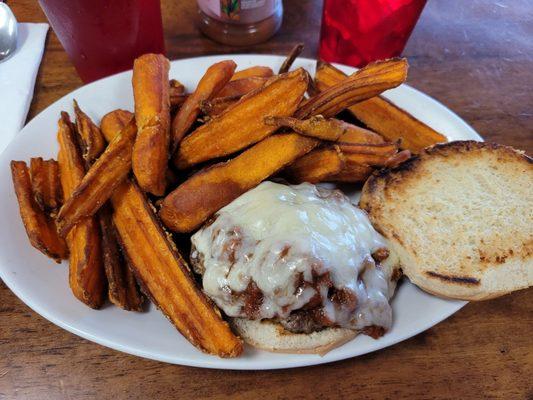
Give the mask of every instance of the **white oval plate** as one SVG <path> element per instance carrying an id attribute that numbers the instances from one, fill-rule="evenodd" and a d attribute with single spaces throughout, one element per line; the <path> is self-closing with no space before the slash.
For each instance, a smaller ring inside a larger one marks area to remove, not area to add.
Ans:
<path id="1" fill-rule="evenodd" d="M 243 356 L 236 359 L 222 359 L 202 353 L 187 342 L 152 304 L 146 313 L 127 312 L 109 304 L 99 311 L 92 310 L 75 299 L 69 290 L 67 263 L 57 265 L 30 246 L 21 221 L 11 179 L 9 164 L 10 160 L 28 160 L 33 156 L 57 157 L 56 129 L 60 111 L 65 110 L 72 114 L 72 99 L 76 99 L 84 111 L 97 121 L 106 113 L 117 108 L 133 110 L 133 99 L 131 85 L 131 70 L 93 83 L 78 89 L 54 103 L 29 122 L 10 144 L 0 157 L 0 191 L 3 195 L 2 207 L 0 207 L 0 276 L 11 290 L 32 309 L 55 324 L 79 336 L 114 349 L 139 356 L 171 363 L 208 368 L 239 369 L 270 369 L 306 366 L 330 362 L 360 355 L 386 347 L 411 337 L 435 325 L 463 307 L 466 302 L 445 300 L 426 294 L 407 281 L 403 282 L 393 300 L 394 320 L 393 329 L 377 341 L 363 335 L 321 357 L 317 355 L 298 355 L 269 353 L 247 347 Z M 398 88 L 387 92 L 386 96 L 402 107 L 452 140 L 465 139 L 482 140 L 476 132 L 455 114 L 437 101 L 405 84 Z M 215 62 L 230 58 L 237 62 L 239 69 L 254 65 L 267 65 L 277 71 L 284 57 L 263 55 L 229 55 L 204 57 L 172 61 L 170 76 L 180 80 L 191 90 L 208 66 Z M 313 73 L 315 61 L 308 59 L 298 59 L 293 66 L 304 67 Z M 340 66 L 346 72 L 354 72 L 353 68 Z"/>

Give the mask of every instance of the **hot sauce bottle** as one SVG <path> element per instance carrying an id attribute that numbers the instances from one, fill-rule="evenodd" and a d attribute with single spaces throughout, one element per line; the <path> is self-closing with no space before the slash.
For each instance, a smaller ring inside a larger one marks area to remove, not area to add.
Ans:
<path id="1" fill-rule="evenodd" d="M 256 44 L 265 41 L 275 34 L 280 27 L 282 20 L 283 8 L 281 0 L 198 0 L 199 28 L 205 35 L 218 42 L 229 45 L 244 46 Z"/>

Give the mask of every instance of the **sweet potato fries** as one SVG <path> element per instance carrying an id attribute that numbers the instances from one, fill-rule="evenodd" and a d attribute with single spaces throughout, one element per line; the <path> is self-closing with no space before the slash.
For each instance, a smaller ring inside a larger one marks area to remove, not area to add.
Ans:
<path id="1" fill-rule="evenodd" d="M 112 218 L 113 211 L 111 207 L 107 205 L 99 211 L 99 221 L 102 234 L 102 244 L 103 260 L 108 286 L 108 297 L 111 302 L 124 310 L 133 311 L 142 311 L 142 308 L 144 299 L 140 291 L 132 271 L 126 259 L 123 254 Z"/>
<path id="2" fill-rule="evenodd" d="M 34 198 L 42 210 L 45 211 L 54 213 L 59 208 L 62 203 L 62 194 L 61 185 L 59 177 L 59 167 L 57 161 L 52 159 L 44 160 L 40 157 L 31 158 L 30 163 L 31 184 Z"/>
<path id="3" fill-rule="evenodd" d="M 214 99 L 210 100 L 205 100 L 200 103 L 200 109 L 204 115 L 211 118 L 219 115 L 223 113 L 227 109 L 235 104 L 240 100 L 242 96 L 236 95 L 237 96 L 222 97 L 218 97 Z"/>
<path id="4" fill-rule="evenodd" d="M 295 115 L 298 118 L 305 118 L 309 116 L 321 114 L 325 117 L 329 117 L 334 116 L 346 108 L 361 101 L 371 98 L 381 93 L 385 90 L 398 86 L 406 80 L 408 65 L 405 59 L 395 59 L 391 60 L 381 61 L 370 64 L 349 76 L 348 78 L 335 85 L 329 87 L 307 101 L 299 108 Z"/>
<path id="5" fill-rule="evenodd" d="M 80 108 L 77 102 L 74 99 L 74 110 L 76 121 L 76 125 L 83 157 L 88 165 L 92 164 L 97 157 L 105 150 L 105 140 L 99 128 Z"/>
<path id="6" fill-rule="evenodd" d="M 285 73 L 289 71 L 292 65 L 298 56 L 300 55 L 304 48 L 304 44 L 302 43 L 297 43 L 291 50 L 284 61 L 279 69 L 278 73 L 280 74 Z"/>
<path id="7" fill-rule="evenodd" d="M 132 83 L 135 102 L 135 115 L 138 131 L 133 150 L 132 161 L 133 171 L 140 186 L 146 191 L 155 195 L 160 195 L 164 194 L 166 186 L 165 176 L 167 167 L 169 150 L 170 109 L 169 96 L 169 61 L 163 55 L 147 54 L 136 59 L 134 63 Z"/>
<path id="8" fill-rule="evenodd" d="M 235 80 L 252 77 L 270 77 L 274 75 L 273 71 L 270 67 L 262 66 L 254 66 L 235 72 L 231 80 Z"/>
<path id="9" fill-rule="evenodd" d="M 277 129 L 264 123 L 263 118 L 268 115 L 275 116 L 289 116 L 293 114 L 301 101 L 307 87 L 308 76 L 301 69 L 274 77 L 261 88 L 245 96 L 238 102 L 185 137 L 174 157 L 174 164 L 180 169 L 185 169 L 201 162 L 229 155 L 241 150 L 273 133 Z M 279 101 L 281 97 L 284 101 Z"/>
<path id="10" fill-rule="evenodd" d="M 11 166 L 12 178 L 19 206 L 21 218 L 32 246 L 58 262 L 67 257 L 68 253 L 67 247 L 64 241 L 58 234 L 53 219 L 49 218 L 36 202 L 32 188 L 32 184 L 28 168 L 25 162 L 21 161 L 12 161 Z"/>
<path id="11" fill-rule="evenodd" d="M 397 106 L 382 96 L 376 96 L 364 101 L 353 105 L 348 108 L 351 113 L 368 127 L 381 135 L 387 139 L 393 141 L 402 139 L 402 147 L 417 152 L 426 147 L 434 144 L 447 141 L 446 137 L 436 131 Z M 327 90 L 331 87 L 350 79 L 341 71 L 329 64 L 325 63 L 318 63 L 315 77 L 317 86 L 321 90 Z"/>
<path id="12" fill-rule="evenodd" d="M 215 64 L 208 68 L 208 69 L 199 83 L 194 93 L 190 95 L 181 107 L 174 119 L 172 123 L 172 153 L 174 152 L 183 137 L 195 121 L 200 111 L 199 105 L 202 101 L 211 99 L 220 92 L 229 81 L 233 75 L 236 65 L 232 60 L 226 60 Z"/>
<path id="13" fill-rule="evenodd" d="M 122 130 L 127 123 L 131 121 L 134 116 L 130 111 L 118 109 L 110 112 L 102 117 L 100 124 L 100 128 L 102 133 L 104 137 L 107 142 L 111 142 L 116 135 Z"/>
<path id="14" fill-rule="evenodd" d="M 251 76 L 251 77 L 234 80 L 232 80 L 225 85 L 218 93 L 217 97 L 239 97 L 249 93 L 261 87 L 268 81 L 268 77 L 257 77 Z"/>
<path id="15" fill-rule="evenodd" d="M 304 182 L 315 183 L 326 181 L 343 170 L 345 163 L 345 158 L 343 154 L 337 146 L 315 150 L 298 159 L 287 168 L 285 172 L 290 181 L 298 183 Z"/>
<path id="16" fill-rule="evenodd" d="M 234 357 L 239 355 L 243 348 L 242 341 L 232 333 L 227 323 L 223 321 L 217 309 L 206 297 L 196 285 L 188 266 L 159 224 L 153 212 L 153 208 L 136 185 L 125 181 L 114 193 L 112 199 L 114 210 L 113 220 L 131 266 L 144 291 L 176 327 L 190 342 L 204 351 L 223 357 Z"/>
<path id="17" fill-rule="evenodd" d="M 290 128 L 303 135 L 329 141 L 337 141 L 348 129 L 349 124 L 336 119 L 326 119 L 321 116 L 312 117 L 306 120 L 301 120 L 289 117 L 274 117 L 270 116 L 265 118 L 265 124 L 274 126 Z"/>
<path id="18" fill-rule="evenodd" d="M 224 206 L 274 174 L 295 183 L 342 182 L 363 183 L 375 169 L 400 163 L 410 157 L 410 152 L 443 140 L 442 136 L 379 96 L 383 92 L 404 82 L 407 71 L 407 60 L 397 59 L 373 63 L 349 76 L 324 63 L 319 64 L 315 86 L 308 72 L 301 68 L 289 71 L 302 46 L 296 46 L 275 75 L 270 67 L 256 66 L 235 72 L 236 64 L 229 59 L 210 66 L 195 88 L 189 92 L 179 81 L 169 78 L 169 61 L 161 55 L 147 54 L 135 61 L 133 75 L 134 113 L 126 110 L 114 110 L 103 116 L 98 127 L 74 101 L 75 125 L 63 111 L 58 124 L 59 161 L 32 158 L 30 170 L 23 161 L 12 161 L 13 180 L 23 222 L 32 245 L 57 261 L 69 257 L 69 284 L 75 296 L 90 307 L 99 308 L 106 300 L 126 310 L 139 311 L 143 309 L 144 293 L 191 343 L 206 352 L 223 357 L 236 357 L 244 351 L 242 341 L 234 335 L 215 305 L 205 296 L 167 229 L 182 234 L 193 232 Z M 367 126 L 358 126 L 341 119 L 343 109 L 348 109 Z"/>
<path id="19" fill-rule="evenodd" d="M 195 174 L 166 197 L 161 205 L 160 217 L 168 228 L 177 232 L 190 232 L 197 228 L 218 210 L 284 167 L 308 152 L 318 144 L 318 140 L 291 133 L 272 136 L 262 141 L 244 152 L 232 160 L 212 166 Z"/>
<path id="20" fill-rule="evenodd" d="M 111 141 L 106 150 L 77 184 L 72 191 L 70 196 L 60 210 L 57 219 L 62 236 L 70 231 L 75 224 L 83 218 L 94 215 L 98 210 L 110 197 L 113 191 L 127 176 L 132 166 L 132 151 L 137 132 L 135 121 L 133 120 Z M 166 183 L 166 175 L 161 178 Z"/>
<path id="21" fill-rule="evenodd" d="M 95 217 L 85 217 L 77 223 L 66 237 L 66 241 L 70 252 L 69 261 L 69 281 L 72 292 L 78 299 L 92 308 L 98 308 L 103 304 L 105 297 L 105 274 L 103 265 L 99 226 Z M 58 123 L 58 136 L 59 148 L 58 159 L 62 189 L 66 200 L 68 200 L 85 175 L 85 164 L 78 146 L 78 141 L 74 131 L 74 127 L 66 113 L 62 113 L 61 118 Z"/>

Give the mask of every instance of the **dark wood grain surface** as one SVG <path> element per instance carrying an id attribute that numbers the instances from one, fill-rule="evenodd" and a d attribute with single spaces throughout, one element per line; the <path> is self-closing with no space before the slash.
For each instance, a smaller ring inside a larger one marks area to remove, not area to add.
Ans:
<path id="1" fill-rule="evenodd" d="M 305 398 L 448 399 L 533 399 L 533 290 L 524 291 L 486 302 L 472 303 L 447 320 L 407 341 L 371 354 L 327 365 L 289 370 L 240 372 L 209 370 L 169 365 L 120 353 L 77 337 L 59 328 L 32 311 L 0 282 L 0 399 L 108 399 L 136 398 L 149 399 L 170 398 L 301 399 Z M 533 0 L 430 0 L 405 51 L 411 65 L 409 83 L 445 104 L 468 122 L 486 139 L 521 148 L 532 154 L 533 147 Z M 305 56 L 316 57 L 322 1 L 285 0 L 286 14 L 282 30 L 269 42 L 246 49 L 221 46 L 201 36 L 194 25 L 195 9 L 193 0 L 162 0 L 168 53 L 171 59 L 218 53 L 264 53 L 285 54 L 296 42 L 306 42 Z M 54 34 L 50 32 L 36 87 L 29 118 L 82 84 Z M 9 2 L 19 20 L 25 22 L 41 22 L 46 20 L 35 0 L 14 0 Z"/>

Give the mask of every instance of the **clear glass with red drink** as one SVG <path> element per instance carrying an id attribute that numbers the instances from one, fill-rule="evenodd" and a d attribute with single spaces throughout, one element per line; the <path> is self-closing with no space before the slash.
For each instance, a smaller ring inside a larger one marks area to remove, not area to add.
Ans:
<path id="1" fill-rule="evenodd" d="M 159 0 L 38 0 L 59 39 L 84 82 L 90 82 L 109 75 L 132 68 L 134 59 L 145 53 L 165 53 L 160 4 Z"/>
<path id="2" fill-rule="evenodd" d="M 408 39 L 426 3 L 426 0 L 324 0 L 319 56 L 324 61 L 341 63 L 359 67 L 376 60 L 399 56 L 403 50 Z"/>

